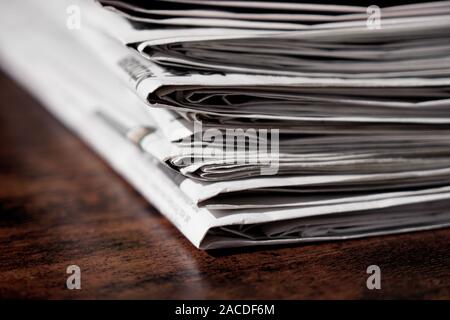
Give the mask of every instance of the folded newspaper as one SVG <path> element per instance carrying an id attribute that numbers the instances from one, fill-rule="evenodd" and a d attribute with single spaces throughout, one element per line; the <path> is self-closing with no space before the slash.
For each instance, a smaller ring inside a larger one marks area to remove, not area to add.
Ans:
<path id="1" fill-rule="evenodd" d="M 281 2 L 169 0 L 145 1 L 25 1 L 2 4 L 0 12 L 0 66 L 31 91 L 50 111 L 96 150 L 199 249 L 345 239 L 430 229 L 450 226 L 450 111 L 450 1 L 431 2 L 393 1 L 387 6 L 360 6 L 328 1 L 324 4 Z"/>

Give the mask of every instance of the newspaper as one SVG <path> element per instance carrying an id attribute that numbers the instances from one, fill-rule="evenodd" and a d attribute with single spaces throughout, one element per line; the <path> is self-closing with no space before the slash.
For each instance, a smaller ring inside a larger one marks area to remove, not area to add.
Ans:
<path id="1" fill-rule="evenodd" d="M 188 70 L 218 70 L 232 72 L 323 77 L 348 77 L 352 78 L 418 76 L 431 77 L 448 75 L 447 60 L 449 48 L 446 39 L 449 23 L 450 6 L 448 1 L 386 7 L 377 9 L 383 18 L 383 27 L 375 32 L 366 26 L 368 14 L 365 7 L 351 7 L 331 5 L 310 5 L 300 4 L 284 9 L 307 14 L 266 14 L 260 12 L 272 6 L 268 3 L 262 3 L 253 14 L 239 14 L 232 11 L 250 5 L 247 1 L 219 5 L 214 2 L 182 3 L 187 9 L 177 11 L 171 2 L 159 1 L 140 7 L 127 2 L 103 0 L 102 5 L 123 17 L 130 24 L 117 30 L 110 23 L 112 32 L 126 43 L 132 45 L 145 56 L 149 57 L 155 62 L 167 65 L 181 67 Z M 168 25 L 163 36 L 153 25 L 147 26 L 155 32 L 145 36 L 146 40 L 132 43 L 127 39 L 143 27 L 132 23 L 136 22 Z M 308 25 L 296 25 L 285 28 L 302 31 L 274 33 L 279 27 L 274 21 L 306 19 L 311 21 L 320 20 L 338 21 Z M 226 31 L 215 28 L 189 29 L 182 33 L 169 31 L 172 24 L 186 26 L 199 24 L 205 27 L 217 27 L 222 25 L 210 17 L 222 17 Z M 244 36 L 245 27 L 267 30 L 261 33 Z M 336 14 L 337 7 L 340 11 L 355 10 L 358 14 Z M 221 5 L 220 10 L 208 11 L 209 7 L 213 8 Z M 271 20 L 271 23 L 256 21 L 251 20 Z M 156 14 L 164 19 L 154 19 Z M 249 18 L 238 19 L 236 15 Z M 322 14 L 331 10 L 331 15 Z M 168 15 L 173 17 L 165 19 Z"/>
<path id="2" fill-rule="evenodd" d="M 447 178 L 450 172 L 447 167 L 400 171 L 384 173 L 307 175 L 254 177 L 238 180 L 204 181 L 187 176 L 167 165 L 167 157 L 173 155 L 180 147 L 176 139 L 168 139 L 166 133 L 170 130 L 160 128 L 168 123 L 179 121 L 173 113 L 149 107 L 147 96 L 159 88 L 160 84 L 150 90 L 155 73 L 138 73 L 146 76 L 138 79 L 124 67 L 123 59 L 149 62 L 104 34 L 84 25 L 80 32 L 72 32 L 60 24 L 58 10 L 64 10 L 64 1 L 52 2 L 52 6 L 43 6 L 31 0 L 2 7 L 0 14 L 2 27 L 0 31 L 0 65 L 26 87 L 57 117 L 87 142 L 156 207 L 198 248 L 205 249 L 239 246 L 343 239 L 444 227 L 450 224 L 448 208 L 450 193 Z M 421 137 L 413 129 L 406 136 L 415 136 L 409 151 L 414 152 L 414 144 L 423 144 L 427 138 L 436 143 L 437 152 L 445 147 L 445 139 L 440 139 L 438 132 L 445 132 L 445 121 L 426 125 L 431 132 L 435 132 L 434 126 L 444 125 L 434 136 Z M 415 79 L 404 84 L 407 89 L 412 85 L 430 88 L 445 86 L 447 80 Z M 180 124 L 180 136 L 190 136 L 192 132 L 188 123 Z M 298 146 L 296 141 L 284 141 L 283 149 Z M 256 77 L 252 85 L 258 86 L 269 79 Z M 342 150 L 338 150 L 327 157 L 343 157 Z M 302 79 L 294 79 L 294 85 L 307 85 Z M 319 158 L 327 156 L 310 153 L 306 156 Z M 145 101 L 134 94 L 136 88 Z M 396 140 L 399 145 L 405 137 L 400 137 Z M 334 144 L 324 139 L 323 144 Z M 37 13 L 41 19 L 32 19 Z"/>
<path id="3" fill-rule="evenodd" d="M 187 144 L 187 152 L 178 144 L 168 145 L 164 139 L 148 138 L 143 141 L 143 147 L 156 157 L 190 178 L 208 181 L 221 181 L 259 175 L 262 167 L 271 167 L 274 158 L 279 158 L 277 173 L 294 175 L 298 173 L 309 174 L 337 174 L 370 172 L 375 173 L 391 173 L 405 170 L 413 171 L 448 167 L 447 144 L 442 134 L 448 131 L 445 118 L 441 115 L 433 120 L 417 116 L 416 120 L 406 118 L 409 108 L 413 111 L 423 108 L 427 113 L 435 106 L 445 114 L 445 110 L 439 109 L 449 101 L 442 99 L 417 103 L 399 102 L 379 102 L 386 107 L 384 111 L 398 107 L 398 116 L 388 118 L 385 113 L 379 120 L 371 116 L 358 119 L 352 118 L 341 119 L 346 129 L 343 133 L 348 133 L 352 128 L 348 127 L 349 122 L 390 122 L 399 122 L 397 135 L 393 135 L 385 126 L 373 126 L 377 131 L 389 136 L 384 139 L 386 144 L 382 143 L 383 137 L 361 139 L 361 137 L 347 136 L 331 139 L 329 145 L 323 145 L 320 140 L 325 141 L 330 138 L 321 138 L 281 140 L 280 148 L 266 158 L 259 157 L 257 164 L 250 162 L 242 164 L 240 155 L 236 153 L 205 158 L 202 154 L 197 155 L 201 160 L 192 165 L 183 165 L 185 159 L 197 156 L 188 150 L 196 149 L 192 144 Z M 201 83 L 208 83 L 210 88 L 218 82 L 217 87 L 222 86 L 226 83 L 233 83 L 230 94 L 239 91 L 237 83 L 279 81 L 278 86 L 284 81 L 295 85 L 298 91 L 302 81 L 310 91 L 311 79 L 279 77 L 275 80 L 270 77 L 250 76 L 242 81 L 242 75 L 201 75 L 179 76 L 171 74 L 163 68 L 141 58 L 130 50 L 119 45 L 107 37 L 103 36 L 97 37 L 91 32 L 89 42 L 97 52 L 108 52 L 107 57 L 103 57 L 120 76 L 129 82 L 130 86 L 140 92 L 143 99 L 148 100 L 150 95 L 154 96 L 163 83 L 168 83 L 162 91 L 167 91 L 168 86 L 173 87 L 178 86 L 183 89 L 187 86 L 195 86 Z M 416 93 L 422 90 L 429 80 L 417 80 L 399 79 L 393 82 L 375 80 L 371 81 L 379 86 L 383 85 L 384 93 L 390 85 L 397 93 L 401 82 L 417 83 Z M 418 135 L 417 126 L 401 127 L 402 123 L 416 121 L 419 125 L 439 123 L 439 126 L 422 126 Z M 338 120 L 319 116 L 308 120 L 329 124 Z M 435 84 L 434 95 L 440 90 L 445 91 L 446 78 Z M 373 100 L 366 100 L 374 114 L 373 107 L 378 103 Z M 431 131 L 438 130 L 435 134 L 423 135 L 425 127 Z M 239 164 L 231 167 L 227 157 L 231 157 Z M 251 114 L 252 123 L 255 127 L 255 120 L 260 114 Z M 167 116 L 166 122 L 179 122 L 173 117 Z M 180 131 L 186 135 L 189 130 L 181 125 Z M 364 82 L 356 81 L 352 85 L 364 86 Z M 372 134 L 365 125 L 363 134 Z M 156 106 L 170 107 L 162 102 Z M 277 126 L 281 131 L 283 127 L 278 121 Z M 333 132 L 342 133 L 333 126 Z M 311 152 L 306 148 L 308 144 L 312 146 Z M 171 124 L 169 132 L 176 126 Z M 410 92 L 410 86 L 403 93 Z M 327 150 L 327 153 L 320 153 L 320 150 Z M 438 156 L 428 158 L 432 153 Z M 360 145 L 362 150 L 358 150 L 358 140 Z M 336 145 L 342 148 L 333 150 Z M 409 134 L 409 129 L 416 129 Z M 154 148 L 156 142 L 160 147 Z M 367 147 L 372 143 L 373 148 Z M 315 129 L 320 130 L 316 124 Z M 243 157 L 249 156 L 244 153 Z"/>
<path id="4" fill-rule="evenodd" d="M 236 124 L 248 125 L 249 119 L 258 119 L 260 126 L 273 126 L 280 121 L 286 122 L 286 126 L 280 126 L 283 131 L 287 125 L 290 131 L 314 132 L 335 131 L 335 126 L 348 126 L 349 122 L 372 122 L 377 123 L 373 130 L 388 132 L 397 128 L 398 123 L 413 123 L 420 124 L 449 123 L 443 114 L 450 101 L 446 87 L 450 80 L 444 74 L 446 61 L 437 59 L 434 55 L 428 60 L 434 65 L 426 65 L 427 71 L 436 70 L 441 73 L 439 78 L 429 73 L 421 77 L 397 77 L 386 79 L 378 78 L 373 73 L 370 79 L 354 79 L 363 73 L 355 74 L 354 70 L 361 71 L 361 67 L 354 64 L 342 67 L 352 73 L 352 79 L 329 77 L 324 78 L 273 76 L 231 73 L 210 73 L 204 74 L 191 71 L 176 72 L 154 64 L 159 60 L 149 56 L 151 61 L 140 59 L 136 56 L 124 57 L 120 65 L 129 76 L 139 94 L 154 105 L 174 110 L 191 121 L 208 119 L 217 125 Z M 224 31 L 207 28 L 196 32 L 190 29 L 186 36 L 173 36 L 181 33 L 173 29 L 153 30 L 146 37 L 152 39 L 146 41 L 192 44 L 195 38 L 201 39 L 199 45 L 204 45 L 221 32 L 220 38 L 232 39 L 236 32 L 245 32 L 245 30 Z M 105 10 L 97 13 L 101 16 L 96 19 L 102 28 L 120 39 L 121 35 L 116 33 L 117 25 L 126 30 L 126 21 L 117 16 L 111 17 Z M 290 32 L 276 35 L 272 34 L 261 35 L 256 39 L 241 35 L 241 41 L 264 40 L 269 37 L 271 43 L 279 49 L 277 38 L 285 41 L 287 36 L 305 38 L 310 37 Z M 445 34 L 450 26 L 448 16 L 444 16 L 425 21 L 441 33 Z M 393 25 L 398 29 L 400 25 L 417 37 L 419 32 L 429 31 L 425 25 L 415 20 L 405 25 L 397 23 Z M 426 44 L 418 43 L 416 39 L 411 45 L 423 57 L 423 47 L 447 60 L 444 52 L 438 53 Z M 419 62 L 399 60 L 394 63 L 397 67 L 402 65 L 409 71 L 420 66 Z M 326 120 L 324 127 L 313 129 L 318 121 L 322 122 Z M 383 28 L 380 32 L 392 34 L 394 32 L 388 28 Z M 236 44 L 244 50 L 256 48 Z M 376 54 L 376 50 L 387 50 L 381 46 L 368 54 Z M 420 24 L 420 29 L 413 32 L 410 28 Z M 446 42 L 436 41 L 441 39 L 434 39 L 435 43 L 446 46 Z M 135 30 L 128 26 L 128 33 L 133 34 Z M 394 53 L 404 52 L 394 46 Z M 291 51 L 293 46 L 292 41 L 288 41 Z M 237 52 L 243 61 L 242 52 Z M 410 101 L 413 96 L 419 101 Z M 296 61 L 295 65 L 305 68 Z M 364 32 L 374 34 L 365 28 Z M 429 37 L 420 41 L 430 41 Z M 385 127 L 380 127 L 378 123 L 383 123 Z M 331 105 L 340 107 L 330 109 Z M 326 31 L 325 36 L 333 31 Z M 215 104 L 209 103 L 214 98 Z M 405 57 L 397 56 L 397 60 Z M 227 48 L 231 44 L 226 42 Z M 361 55 L 360 51 L 354 54 Z M 231 57 L 229 53 L 224 56 Z"/>
<path id="5" fill-rule="evenodd" d="M 161 0 L 148 4 L 136 1 L 101 0 L 102 5 L 134 22 L 143 23 L 153 25 L 218 27 L 281 30 L 294 30 L 310 28 L 328 28 L 333 23 L 347 21 L 362 20 L 367 17 L 367 7 L 329 4 L 300 3 L 282 2 L 222 1 L 183 1 Z M 388 18 L 437 15 L 449 7 L 449 2 L 442 1 L 433 3 L 423 3 L 419 5 L 397 5 L 383 8 L 383 14 Z"/>

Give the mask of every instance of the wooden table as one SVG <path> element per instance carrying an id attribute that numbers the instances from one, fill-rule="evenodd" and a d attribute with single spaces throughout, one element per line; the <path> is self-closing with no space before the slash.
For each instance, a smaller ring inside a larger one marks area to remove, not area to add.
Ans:
<path id="1" fill-rule="evenodd" d="M 450 298 L 450 229 L 331 243 L 204 252 L 197 250 L 172 225 L 80 140 L 43 109 L 37 101 L 5 75 L 0 76 L 0 298 L 121 298 L 248 299 L 397 298 Z M 81 268 L 81 290 L 67 290 L 66 285 L 66 267 L 74 264 Z M 366 286 L 366 267 L 374 264 L 381 268 L 381 290 L 369 290 Z"/>

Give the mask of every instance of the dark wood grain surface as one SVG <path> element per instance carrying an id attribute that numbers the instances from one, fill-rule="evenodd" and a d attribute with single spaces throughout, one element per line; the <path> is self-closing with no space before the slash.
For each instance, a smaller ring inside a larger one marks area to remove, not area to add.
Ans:
<path id="1" fill-rule="evenodd" d="M 44 110 L 37 101 L 5 75 L 0 76 L 0 298 L 125 298 L 246 299 L 397 298 L 450 298 L 450 229 L 342 242 L 206 252 L 197 250 L 173 226 L 81 141 Z M 366 286 L 366 267 L 373 264 L 381 267 L 382 290 L 368 290 Z M 67 290 L 66 285 L 66 267 L 73 264 L 81 268 L 81 290 Z"/>

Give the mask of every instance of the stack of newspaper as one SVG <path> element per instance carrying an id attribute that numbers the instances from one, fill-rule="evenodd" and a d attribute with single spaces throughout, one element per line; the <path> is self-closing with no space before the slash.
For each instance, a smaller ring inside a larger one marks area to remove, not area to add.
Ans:
<path id="1" fill-rule="evenodd" d="M 0 65 L 36 95 L 50 111 L 82 137 L 175 225 L 197 248 L 206 249 L 240 246 L 344 239 L 438 228 L 450 226 L 450 1 L 431 2 L 393 1 L 387 7 L 329 4 L 279 2 L 174 0 L 140 1 L 23 1 L 19 3 L 3 3 L 0 12 Z"/>

